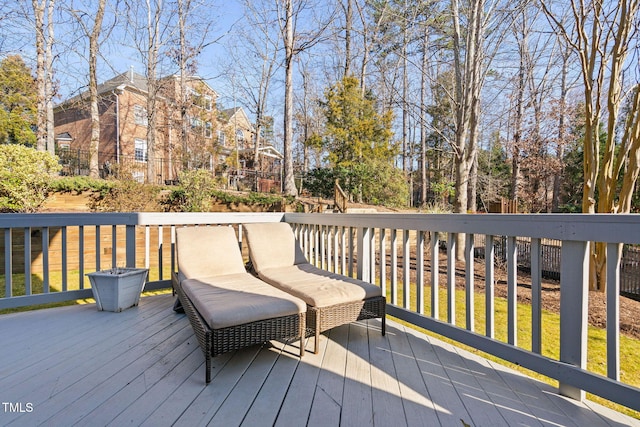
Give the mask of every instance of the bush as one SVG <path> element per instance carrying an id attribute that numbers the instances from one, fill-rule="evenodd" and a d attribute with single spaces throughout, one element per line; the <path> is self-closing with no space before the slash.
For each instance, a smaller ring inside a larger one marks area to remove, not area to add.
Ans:
<path id="1" fill-rule="evenodd" d="M 51 182 L 50 186 L 51 192 L 66 193 L 70 193 L 79 194 L 86 191 L 97 192 L 105 195 L 115 185 L 115 181 L 91 178 L 84 176 L 73 176 L 71 177 L 61 177 Z"/>
<path id="2" fill-rule="evenodd" d="M 86 181 L 92 184 L 92 188 L 87 188 L 92 191 L 90 206 L 91 211 L 104 212 L 152 212 L 161 210 L 158 201 L 158 195 L 160 191 L 160 187 L 153 185 L 140 183 L 132 179 L 125 180 L 114 180 L 102 181 L 103 185 L 99 185 L 99 180 Z"/>
<path id="3" fill-rule="evenodd" d="M 181 189 L 175 190 L 169 198 L 173 198 L 173 203 L 177 203 L 180 210 L 186 212 L 206 212 L 210 211 L 212 199 L 212 193 L 216 187 L 216 182 L 209 171 L 204 170 L 180 171 L 179 178 Z"/>
<path id="4" fill-rule="evenodd" d="M 0 212 L 36 212 L 46 199 L 50 191 L 51 178 L 61 170 L 57 157 L 50 154 L 20 145 L 0 145 Z"/>

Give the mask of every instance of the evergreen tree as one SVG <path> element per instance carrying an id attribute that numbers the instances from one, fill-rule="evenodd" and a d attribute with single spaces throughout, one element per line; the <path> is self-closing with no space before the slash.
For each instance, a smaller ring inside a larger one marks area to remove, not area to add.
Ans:
<path id="1" fill-rule="evenodd" d="M 29 69 L 19 55 L 11 55 L 0 61 L 0 143 L 22 144 L 29 146 L 35 146 L 36 140 L 34 129 L 36 122 L 37 108 L 37 95 L 33 77 Z"/>
<path id="2" fill-rule="evenodd" d="M 394 176 L 402 173 L 393 167 L 393 160 L 398 148 L 390 143 L 392 135 L 391 127 L 393 118 L 391 111 L 381 114 L 376 110 L 376 100 L 371 92 L 362 93 L 358 79 L 349 76 L 344 78 L 326 91 L 326 100 L 323 104 L 326 118 L 326 130 L 324 143 L 329 153 L 328 159 L 337 176 L 341 178 L 343 187 L 352 194 L 356 195 L 358 201 L 366 201 L 380 203 L 390 202 L 396 204 L 398 200 L 390 201 L 386 194 L 390 184 L 394 182 L 394 197 L 400 194 L 406 194 L 406 186 Z M 397 185 L 404 186 L 404 193 L 398 191 Z"/>

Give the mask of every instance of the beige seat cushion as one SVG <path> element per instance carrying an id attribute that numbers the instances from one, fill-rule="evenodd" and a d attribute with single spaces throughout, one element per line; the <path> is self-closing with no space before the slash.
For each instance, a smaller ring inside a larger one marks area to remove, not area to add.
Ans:
<path id="1" fill-rule="evenodd" d="M 222 226 L 213 227 L 185 227 L 176 229 L 176 242 L 179 276 L 181 281 L 187 278 L 198 278 L 240 273 L 246 272 L 235 232 L 232 227 Z"/>
<path id="2" fill-rule="evenodd" d="M 338 274 L 319 269 L 308 263 L 293 266 L 267 269 L 259 272 L 260 278 L 268 283 L 302 299 L 309 305 L 317 307 L 328 307 L 336 304 L 360 301 L 368 298 L 381 296 L 382 292 L 379 287 L 366 282 Z"/>
<path id="3" fill-rule="evenodd" d="M 188 279 L 181 282 L 184 292 L 193 303 L 197 310 L 212 329 L 218 329 L 278 317 L 291 315 L 306 312 L 306 304 L 297 298 L 263 282 L 249 273 L 241 273 L 219 276 Z"/>
<path id="4" fill-rule="evenodd" d="M 266 269 L 285 267 L 307 262 L 296 240 L 290 225 L 287 223 L 280 222 L 278 223 L 255 223 L 243 225 L 249 250 L 249 256 L 257 273 Z"/>

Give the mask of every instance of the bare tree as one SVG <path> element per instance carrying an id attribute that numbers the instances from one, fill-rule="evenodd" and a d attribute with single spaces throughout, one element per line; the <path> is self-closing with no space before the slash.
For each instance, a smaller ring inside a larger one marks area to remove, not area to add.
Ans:
<path id="1" fill-rule="evenodd" d="M 37 150 L 48 151 L 53 154 L 55 150 L 54 144 L 53 97 L 53 60 L 52 47 L 54 40 L 54 23 L 53 16 L 55 5 L 55 0 L 32 0 L 32 4 L 35 22 L 36 48 L 37 63 L 36 68 L 36 84 L 38 89 L 37 118 L 37 129 L 36 133 L 37 143 Z"/>
<path id="2" fill-rule="evenodd" d="M 284 194 L 297 196 L 297 191 L 294 178 L 293 163 L 293 61 L 295 52 L 293 0 L 284 0 L 284 7 L 285 11 L 284 20 L 283 36 L 285 52 L 285 94 L 284 117 L 284 171 L 283 175 L 284 183 Z"/>
<path id="3" fill-rule="evenodd" d="M 293 96 L 293 68 L 296 55 L 312 47 L 322 40 L 323 34 L 331 21 L 332 17 L 317 22 L 314 30 L 302 36 L 297 30 L 297 25 L 302 9 L 300 5 L 294 9 L 293 0 L 283 0 L 282 9 L 280 13 L 280 19 L 284 45 L 285 91 L 284 116 L 284 169 L 283 174 L 285 194 L 297 196 L 298 191 L 295 184 L 293 164 L 293 117 L 294 113 Z"/>
<path id="4" fill-rule="evenodd" d="M 95 10 L 88 10 L 92 5 L 84 5 L 83 10 L 77 8 L 73 1 L 69 6 L 69 13 L 74 17 L 84 36 L 88 38 L 89 44 L 89 97 L 90 109 L 91 133 L 89 149 L 89 176 L 95 178 L 99 178 L 99 161 L 98 157 L 100 137 L 100 121 L 98 91 L 97 66 L 97 61 L 100 54 L 100 38 L 106 6 L 106 0 L 99 0 Z"/>
<path id="5" fill-rule="evenodd" d="M 584 88 L 584 175 L 582 213 L 629 213 L 631 206 L 631 200 L 640 168 L 640 85 L 636 74 L 627 75 L 626 70 L 632 40 L 638 38 L 638 11 L 640 4 L 637 0 L 625 0 L 613 2 L 570 0 L 570 19 L 567 24 L 561 19 L 556 7 L 549 1 L 542 1 L 541 5 L 552 26 L 565 40 L 577 57 L 581 67 L 580 72 Z M 599 243 L 592 245 L 591 288 L 604 291 L 606 287 L 606 244 Z M 606 131 L 603 154 L 601 152 L 601 128 L 604 124 Z M 633 79 L 635 83 L 625 86 L 626 77 Z M 623 113 L 624 107 L 629 107 L 624 118 Z M 622 185 L 617 187 L 621 179 Z M 620 139 L 619 128 L 622 134 Z"/>
<path id="6" fill-rule="evenodd" d="M 278 54 L 281 39 L 277 27 L 277 15 L 272 1 L 253 1 L 245 0 L 245 17 L 247 24 L 242 27 L 237 41 L 229 50 L 230 60 L 230 73 L 241 82 L 238 86 L 241 95 L 247 103 L 249 111 L 253 113 L 255 120 L 255 135 L 253 143 L 253 163 L 256 170 L 261 169 L 260 149 L 263 144 L 263 135 L 267 119 L 269 97 L 275 75 L 280 68 L 280 58 Z"/>
<path id="7" fill-rule="evenodd" d="M 163 54 L 172 37 L 170 23 L 172 19 L 168 15 L 175 11 L 165 7 L 163 0 L 147 0 L 143 3 L 133 0 L 127 0 L 126 6 L 128 19 L 128 34 L 140 55 L 146 69 L 146 105 L 147 121 L 146 144 L 147 148 L 146 163 L 146 182 L 153 183 L 156 179 L 156 154 L 160 124 L 158 120 L 160 85 L 158 74 L 162 58 L 167 58 Z"/>

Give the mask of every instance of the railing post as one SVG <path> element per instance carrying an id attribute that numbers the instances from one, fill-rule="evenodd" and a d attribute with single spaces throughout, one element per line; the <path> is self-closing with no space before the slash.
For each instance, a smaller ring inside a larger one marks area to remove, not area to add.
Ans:
<path id="1" fill-rule="evenodd" d="M 370 267 L 369 263 L 371 262 L 370 257 L 370 248 L 371 240 L 369 236 L 371 232 L 371 228 L 358 228 L 357 235 L 357 278 L 370 283 Z"/>
<path id="2" fill-rule="evenodd" d="M 136 266 L 136 225 L 126 225 L 126 267 L 132 268 Z"/>
<path id="3" fill-rule="evenodd" d="M 577 366 L 582 369 L 586 369 L 587 351 L 588 291 L 589 267 L 589 242 L 577 241 L 563 241 L 561 253 L 560 320 L 560 361 L 569 364 Z M 581 401 L 585 399 L 585 392 L 577 387 L 561 382 L 559 386 L 559 392 L 563 395 Z"/>

